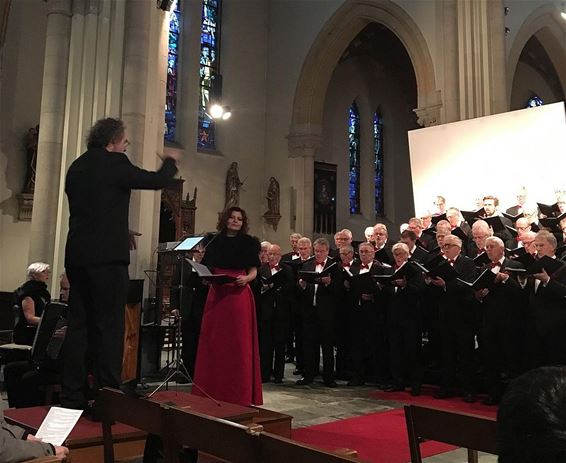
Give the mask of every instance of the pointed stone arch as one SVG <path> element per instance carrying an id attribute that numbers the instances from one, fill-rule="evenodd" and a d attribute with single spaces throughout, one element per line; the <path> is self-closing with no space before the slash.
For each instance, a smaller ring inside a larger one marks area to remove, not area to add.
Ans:
<path id="1" fill-rule="evenodd" d="M 566 94 L 566 60 L 563 59 L 566 54 L 566 23 L 560 16 L 560 12 L 555 5 L 544 5 L 534 10 L 525 20 L 518 31 L 516 36 L 510 49 L 507 61 L 507 97 L 510 102 L 514 79 L 520 55 L 530 38 L 534 36 L 538 39 L 546 51 L 558 75 L 564 93 Z"/>
<path id="2" fill-rule="evenodd" d="M 440 118 L 441 98 L 436 86 L 433 61 L 424 37 L 416 23 L 405 10 L 390 0 L 347 0 L 332 16 L 326 23 L 317 36 L 306 57 L 298 79 L 294 98 L 291 124 L 288 139 L 292 181 L 295 198 L 295 229 L 312 237 L 312 220 L 314 157 L 316 151 L 321 145 L 321 135 L 325 98 L 328 86 L 335 68 L 343 52 L 357 35 L 369 24 L 373 22 L 379 23 L 390 29 L 398 38 L 406 49 L 412 63 L 416 79 L 418 107 L 414 109 L 418 117 L 419 124 L 426 126 L 438 124 Z"/>

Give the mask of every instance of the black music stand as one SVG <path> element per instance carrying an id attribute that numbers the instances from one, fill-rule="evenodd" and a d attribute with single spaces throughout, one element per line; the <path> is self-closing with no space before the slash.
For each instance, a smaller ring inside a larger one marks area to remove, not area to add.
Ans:
<path id="1" fill-rule="evenodd" d="M 181 324 L 182 320 L 181 313 L 170 327 L 174 327 L 174 342 L 172 358 L 165 366 L 168 370 L 164 380 L 146 397 L 150 397 L 163 387 L 168 388 L 169 381 L 176 377 L 180 377 L 185 378 L 189 383 L 194 383 L 182 359 L 180 350 L 182 341 Z M 195 251 L 206 239 L 209 235 L 199 235 L 195 236 L 189 236 L 182 240 L 173 248 L 164 252 L 175 253 L 178 259 L 181 263 L 181 271 L 179 288 L 180 292 L 179 296 L 180 304 L 182 304 L 184 292 L 184 269 L 185 265 L 184 261 L 187 255 Z"/>

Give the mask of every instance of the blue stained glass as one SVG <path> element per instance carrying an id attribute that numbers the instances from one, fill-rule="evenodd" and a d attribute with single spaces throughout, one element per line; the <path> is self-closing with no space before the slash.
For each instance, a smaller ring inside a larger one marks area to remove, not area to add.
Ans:
<path id="1" fill-rule="evenodd" d="M 538 96 L 537 95 L 533 95 L 527 102 L 526 108 L 527 107 L 528 108 L 542 106 L 544 103 L 542 99 Z"/>
<path id="2" fill-rule="evenodd" d="M 214 88 L 215 76 L 218 75 L 218 68 L 219 44 L 217 38 L 219 33 L 220 25 L 219 20 L 220 2 L 216 0 L 203 0 L 201 27 L 200 73 L 199 124 L 197 136 L 197 145 L 199 148 L 212 149 L 216 149 L 215 140 L 215 121 L 208 115 L 208 108 L 214 97 L 219 96 L 214 93 Z"/>
<path id="3" fill-rule="evenodd" d="M 348 136 L 349 152 L 349 204 L 350 214 L 360 214 L 360 118 L 358 109 L 356 104 L 354 101 L 349 110 Z"/>
<path id="4" fill-rule="evenodd" d="M 179 1 L 174 1 L 171 10 L 169 21 L 169 33 L 168 48 L 167 71 L 166 94 L 164 136 L 166 141 L 174 142 L 176 134 L 176 102 L 177 82 L 178 60 L 178 52 L 179 44 L 181 16 Z"/>
<path id="5" fill-rule="evenodd" d="M 384 216 L 384 164 L 383 141 L 383 122 L 381 114 L 377 110 L 374 114 L 373 123 L 374 155 L 375 181 L 375 210 L 376 216 Z"/>

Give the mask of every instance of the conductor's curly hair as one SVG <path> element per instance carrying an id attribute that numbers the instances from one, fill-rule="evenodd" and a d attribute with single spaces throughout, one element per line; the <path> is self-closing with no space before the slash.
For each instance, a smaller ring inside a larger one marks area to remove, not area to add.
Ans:
<path id="1" fill-rule="evenodd" d="M 106 118 L 97 121 L 90 130 L 87 137 L 87 149 L 98 148 L 104 148 L 111 143 L 116 142 L 125 134 L 125 126 L 122 120 L 113 118 Z"/>

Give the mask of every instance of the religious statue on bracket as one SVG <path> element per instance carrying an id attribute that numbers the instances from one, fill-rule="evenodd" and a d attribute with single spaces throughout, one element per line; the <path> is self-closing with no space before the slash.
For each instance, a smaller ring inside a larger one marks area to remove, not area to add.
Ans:
<path id="1" fill-rule="evenodd" d="M 233 161 L 227 173 L 226 179 L 225 198 L 225 205 L 224 210 L 235 206 L 239 206 L 240 192 L 241 187 L 245 183 L 240 180 L 238 172 L 238 163 Z"/>
<path id="2" fill-rule="evenodd" d="M 266 223 L 272 226 L 275 232 L 281 218 L 280 211 L 280 187 L 278 182 L 275 177 L 271 177 L 269 181 L 269 185 L 267 191 L 266 197 L 268 206 L 268 210 L 264 213 L 263 217 Z"/>
<path id="3" fill-rule="evenodd" d="M 36 177 L 37 156 L 38 150 L 39 124 L 37 126 L 29 128 L 24 138 L 24 145 L 26 156 L 26 172 L 24 180 L 24 186 L 21 194 L 17 195 L 19 206 L 19 220 L 26 221 L 30 221 L 31 219 Z"/>

